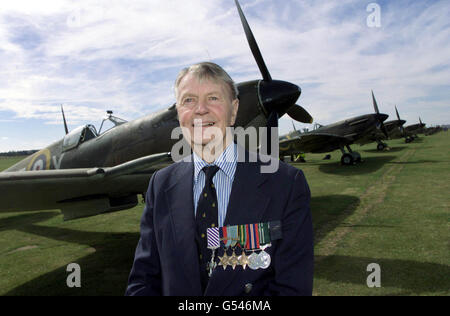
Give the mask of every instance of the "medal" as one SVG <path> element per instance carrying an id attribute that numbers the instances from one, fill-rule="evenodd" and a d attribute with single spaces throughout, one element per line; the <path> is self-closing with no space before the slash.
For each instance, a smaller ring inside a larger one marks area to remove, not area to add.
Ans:
<path id="1" fill-rule="evenodd" d="M 249 257 L 247 257 L 245 252 L 243 248 L 242 253 L 238 258 L 239 264 L 240 265 L 243 267 L 244 271 L 245 270 L 247 265 L 249 264 Z"/>
<path id="2" fill-rule="evenodd" d="M 230 266 L 230 259 L 231 257 L 227 255 L 227 250 L 228 248 L 231 244 L 231 240 L 229 234 L 229 227 L 225 226 L 219 229 L 219 237 L 220 243 L 224 250 L 224 254 L 222 257 L 218 257 L 220 261 L 218 265 L 223 267 L 224 271 L 226 269 L 229 264 Z"/>
<path id="3" fill-rule="evenodd" d="M 238 263 L 238 258 L 236 255 L 235 251 L 235 247 L 239 239 L 238 238 L 238 226 L 231 226 L 227 228 L 228 236 L 228 237 L 231 242 L 230 246 L 233 248 L 231 257 L 229 257 L 228 261 L 228 265 L 230 265 L 233 269 L 233 271 Z"/>
<path id="4" fill-rule="evenodd" d="M 257 270 L 259 267 L 259 258 L 257 254 L 253 252 L 248 258 L 248 266 L 253 270 Z"/>
<path id="5" fill-rule="evenodd" d="M 270 255 L 266 252 L 265 253 L 264 249 L 270 246 L 270 244 L 264 245 L 266 246 L 261 247 L 262 251 L 258 254 L 258 263 L 259 267 L 263 269 L 267 269 L 270 265 L 271 261 L 271 259 Z"/>
<path id="6" fill-rule="evenodd" d="M 221 258 L 219 255 L 219 259 L 220 261 L 218 265 L 221 266 L 223 266 L 224 271 L 225 270 L 228 264 L 229 260 L 229 258 L 226 252 L 227 251 L 225 251 L 223 256 Z"/>
<path id="7" fill-rule="evenodd" d="M 217 264 L 216 263 L 214 259 L 215 259 L 215 250 L 220 247 L 219 234 L 219 229 L 218 227 L 215 227 L 211 228 L 207 228 L 207 248 L 212 250 L 212 253 L 211 260 L 208 265 L 208 275 L 211 276 L 212 272 L 215 268 Z"/>
<path id="8" fill-rule="evenodd" d="M 253 252 L 248 258 L 249 262 L 248 266 L 253 270 L 257 270 L 258 269 L 260 265 L 258 256 L 254 251 L 258 250 L 260 246 L 259 241 L 259 235 L 258 224 L 249 224 L 248 227 L 248 235 L 249 239 L 248 243 L 249 249 L 253 251 Z"/>
<path id="9" fill-rule="evenodd" d="M 266 252 L 265 251 L 266 248 L 271 246 L 270 239 L 269 227 L 268 223 L 260 223 L 259 226 L 260 238 L 261 250 L 262 250 L 258 255 L 259 268 L 266 269 L 270 266 L 271 260 L 271 259 L 270 255 Z"/>
<path id="10" fill-rule="evenodd" d="M 233 249 L 233 251 L 232 256 L 228 258 L 228 265 L 230 265 L 233 269 L 233 271 L 238 263 L 239 263 L 238 258 L 235 253 Z"/>

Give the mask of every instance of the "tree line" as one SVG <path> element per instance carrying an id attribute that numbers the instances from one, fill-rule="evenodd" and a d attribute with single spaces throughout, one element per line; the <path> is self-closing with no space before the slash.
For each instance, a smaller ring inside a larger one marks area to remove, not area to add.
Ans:
<path id="1" fill-rule="evenodd" d="M 39 150 L 24 150 L 20 151 L 16 151 L 0 152 L 0 157 L 4 157 L 21 156 L 27 156 L 32 154 L 38 151 Z"/>

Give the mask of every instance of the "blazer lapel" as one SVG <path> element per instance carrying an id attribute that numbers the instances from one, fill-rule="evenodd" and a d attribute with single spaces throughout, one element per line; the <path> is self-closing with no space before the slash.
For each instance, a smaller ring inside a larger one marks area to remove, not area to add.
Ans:
<path id="1" fill-rule="evenodd" d="M 176 251 L 174 251 L 179 257 L 180 267 L 184 270 L 186 277 L 190 282 L 193 290 L 190 295 L 203 295 L 201 288 L 199 266 L 199 261 L 197 247 L 195 241 L 195 232 L 196 230 L 194 212 L 193 193 L 193 171 L 194 173 L 193 163 L 181 162 L 176 174 L 173 177 L 174 180 L 166 191 L 167 204 L 169 205 L 171 218 L 173 225 L 173 229 Z"/>
<path id="2" fill-rule="evenodd" d="M 264 213 L 270 198 L 269 198 L 258 191 L 258 187 L 266 181 L 266 174 L 261 174 L 260 172 L 258 163 L 238 163 L 228 205 L 226 217 L 224 222 L 224 226 L 255 223 L 259 221 Z"/>

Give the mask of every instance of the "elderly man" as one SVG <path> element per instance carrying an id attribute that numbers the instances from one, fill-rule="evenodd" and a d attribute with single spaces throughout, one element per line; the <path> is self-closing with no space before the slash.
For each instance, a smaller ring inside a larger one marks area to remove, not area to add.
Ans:
<path id="1" fill-rule="evenodd" d="M 303 173 L 297 169 L 281 162 L 275 173 L 261 173 L 261 160 L 234 143 L 232 130 L 238 110 L 239 102 L 234 82 L 220 66 L 207 62 L 194 65 L 181 71 L 175 82 L 176 106 L 183 135 L 193 150 L 192 159 L 185 159 L 155 173 L 150 182 L 146 197 L 146 204 L 141 222 L 141 237 L 138 243 L 126 295 L 212 295 L 216 296 L 257 295 L 311 295 L 313 275 L 313 238 L 311 216 L 309 207 L 310 192 Z"/>

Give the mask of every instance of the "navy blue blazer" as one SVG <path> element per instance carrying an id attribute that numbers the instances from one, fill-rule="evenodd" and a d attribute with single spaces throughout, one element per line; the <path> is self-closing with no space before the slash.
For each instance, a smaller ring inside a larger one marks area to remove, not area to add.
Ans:
<path id="1" fill-rule="evenodd" d="M 310 191 L 302 171 L 280 161 L 278 170 L 274 173 L 261 173 L 261 161 L 244 163 L 238 162 L 224 225 L 249 224 L 281 220 L 282 238 L 272 242 L 272 246 L 265 250 L 272 257 L 270 268 L 254 270 L 237 266 L 234 270 L 229 266 L 225 271 L 222 266 L 217 266 L 213 272 L 204 293 L 201 286 L 197 246 L 195 240 L 196 227 L 194 213 L 193 188 L 194 162 L 178 162 L 157 172 L 152 176 L 146 196 L 146 204 L 141 221 L 141 236 L 136 249 L 134 261 L 125 295 L 223 296 L 266 295 L 312 295 L 313 275 L 313 234 L 310 207 Z"/>

